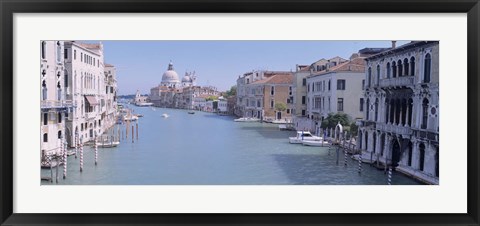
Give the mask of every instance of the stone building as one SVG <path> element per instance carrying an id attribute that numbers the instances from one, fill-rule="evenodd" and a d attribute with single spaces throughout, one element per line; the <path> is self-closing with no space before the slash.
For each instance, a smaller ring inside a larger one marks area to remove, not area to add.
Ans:
<path id="1" fill-rule="evenodd" d="M 103 45 L 100 43 L 93 44 L 70 41 L 65 43 L 65 74 L 67 90 L 66 99 L 73 102 L 75 106 L 72 113 L 68 116 L 66 124 L 67 126 L 66 134 L 69 145 L 74 147 L 76 139 L 79 142 L 91 141 L 97 136 L 103 133 L 105 129 L 104 125 L 107 109 L 106 101 L 105 97 L 108 95 L 107 90 L 104 64 Z M 117 86 L 111 84 L 116 81 L 111 78 L 110 82 L 112 87 Z"/>
<path id="2" fill-rule="evenodd" d="M 65 98 L 68 91 L 68 80 L 65 69 L 65 56 L 64 41 L 41 41 L 40 69 L 41 89 L 41 98 L 40 102 L 41 118 L 40 132 L 41 144 L 41 153 L 42 159 L 48 155 L 61 154 L 62 148 L 65 148 L 66 143 L 66 129 L 65 120 L 69 115 L 73 108 L 72 101 Z"/>
<path id="3" fill-rule="evenodd" d="M 319 134 L 322 120 L 327 117 L 330 113 L 345 113 L 352 119 L 361 119 L 363 115 L 361 104 L 363 99 L 362 94 L 362 80 L 364 79 L 365 63 L 364 58 L 354 54 L 350 60 L 341 62 L 340 64 L 328 65 L 322 71 L 314 72 L 306 78 L 307 94 L 307 116 L 312 122 L 314 132 Z"/>
<path id="4" fill-rule="evenodd" d="M 366 58 L 367 65 L 365 74 L 364 113 L 364 119 L 361 123 L 357 145 L 362 151 L 364 157 L 380 164 L 388 165 L 399 171 L 431 184 L 438 184 L 439 171 L 439 41 L 415 41 Z"/>
<path id="5" fill-rule="evenodd" d="M 102 112 L 102 117 L 104 120 L 104 128 L 109 128 L 115 125 L 118 114 L 117 104 L 117 97 L 118 89 L 117 84 L 116 69 L 114 65 L 108 64 L 104 64 L 105 86 L 105 101 L 106 105 L 105 112 Z"/>

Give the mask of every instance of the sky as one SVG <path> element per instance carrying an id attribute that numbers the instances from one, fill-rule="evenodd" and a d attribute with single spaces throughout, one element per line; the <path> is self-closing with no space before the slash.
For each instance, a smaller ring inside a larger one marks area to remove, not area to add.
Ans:
<path id="1" fill-rule="evenodd" d="M 197 85 L 204 86 L 208 85 L 217 87 L 219 91 L 224 91 L 235 85 L 238 76 L 250 71 L 255 70 L 294 71 L 297 64 L 308 65 L 322 58 L 328 59 L 337 56 L 347 59 L 353 54 L 364 48 L 374 48 L 391 47 L 391 41 L 243 41 L 101 41 L 104 45 L 104 57 L 105 63 L 112 64 L 117 68 L 118 95 L 134 94 L 138 90 L 143 94 L 150 94 L 150 88 L 157 86 L 161 81 L 162 76 L 171 60 L 180 80 L 187 72 L 196 71 Z M 397 41 L 397 46 L 407 43 L 409 41 Z"/>

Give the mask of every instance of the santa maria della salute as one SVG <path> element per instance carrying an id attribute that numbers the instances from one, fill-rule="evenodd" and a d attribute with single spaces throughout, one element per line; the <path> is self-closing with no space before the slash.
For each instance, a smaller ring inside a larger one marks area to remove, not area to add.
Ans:
<path id="1" fill-rule="evenodd" d="M 179 108 L 188 109 L 201 109 L 205 108 L 205 99 L 211 96 L 218 96 L 219 93 L 215 87 L 202 87 L 196 85 L 196 77 L 195 72 L 186 72 L 181 82 L 177 73 L 174 69 L 172 61 L 170 62 L 167 69 L 163 74 L 161 82 L 158 86 L 151 88 L 149 98 L 153 105 L 159 107 Z"/>

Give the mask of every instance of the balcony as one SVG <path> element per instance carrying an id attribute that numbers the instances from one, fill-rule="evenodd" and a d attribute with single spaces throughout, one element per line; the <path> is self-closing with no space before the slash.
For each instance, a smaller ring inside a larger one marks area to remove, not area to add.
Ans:
<path id="1" fill-rule="evenodd" d="M 434 132 L 422 129 L 415 129 L 414 131 L 413 129 L 413 134 L 415 137 L 430 141 L 430 142 L 434 142 L 438 143 L 439 141 L 439 136 L 438 132 Z"/>
<path id="2" fill-rule="evenodd" d="M 392 124 L 378 123 L 376 125 L 376 129 L 377 129 L 384 132 L 388 132 L 396 134 L 405 135 L 412 135 L 413 133 L 412 129 L 410 127 L 406 127 Z"/>
<path id="3" fill-rule="evenodd" d="M 72 100 L 42 100 L 41 103 L 41 110 L 43 111 L 47 111 L 52 109 L 59 110 L 66 110 L 71 109 L 76 106 L 74 106 Z"/>
<path id="4" fill-rule="evenodd" d="M 395 78 L 385 79 L 380 80 L 380 84 L 378 85 L 381 87 L 400 87 L 413 86 L 414 84 L 414 77 L 412 76 L 405 76 L 403 77 L 399 77 Z"/>

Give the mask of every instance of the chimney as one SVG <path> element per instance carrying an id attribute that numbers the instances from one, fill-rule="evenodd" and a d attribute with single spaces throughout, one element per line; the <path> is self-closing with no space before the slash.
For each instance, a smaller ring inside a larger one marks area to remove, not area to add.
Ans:
<path id="1" fill-rule="evenodd" d="M 392 47 L 393 49 L 396 48 L 396 41 L 392 41 Z"/>

